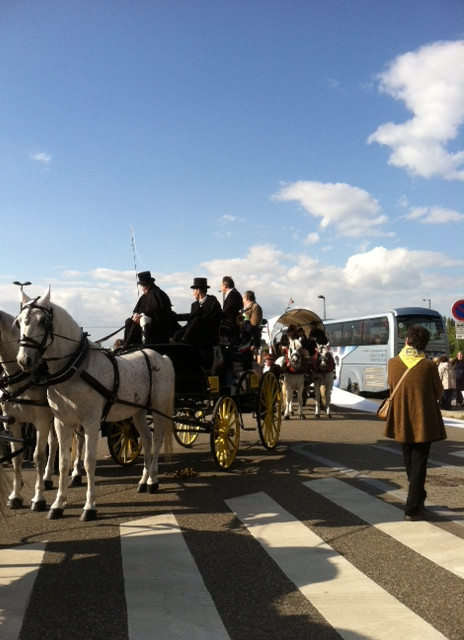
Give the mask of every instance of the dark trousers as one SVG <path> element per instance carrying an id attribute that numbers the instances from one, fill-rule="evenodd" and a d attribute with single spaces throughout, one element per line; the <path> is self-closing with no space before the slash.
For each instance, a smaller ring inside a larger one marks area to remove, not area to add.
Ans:
<path id="1" fill-rule="evenodd" d="M 425 485 L 428 458 L 431 442 L 425 442 L 423 443 L 403 443 L 402 445 L 404 462 L 409 482 L 409 487 L 405 510 L 405 515 L 416 515 L 420 513 L 423 507 L 426 496 Z"/>

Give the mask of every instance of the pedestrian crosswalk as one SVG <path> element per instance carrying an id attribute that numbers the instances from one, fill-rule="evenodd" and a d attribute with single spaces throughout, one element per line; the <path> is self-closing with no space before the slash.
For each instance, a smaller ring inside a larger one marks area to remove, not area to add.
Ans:
<path id="1" fill-rule="evenodd" d="M 311 608 L 316 610 L 330 630 L 345 640 L 456 640 L 404 602 L 404 598 L 366 574 L 330 540 L 319 535 L 321 531 L 299 520 L 285 504 L 281 494 L 276 498 L 264 490 L 223 499 L 223 508 L 242 530 L 274 563 L 274 574 L 292 583 Z M 239 614 L 233 628 L 223 622 L 217 594 L 209 591 L 203 575 L 206 558 L 198 554 L 188 545 L 182 521 L 175 513 L 167 512 L 119 524 L 120 554 L 113 562 L 120 564 L 123 576 L 127 623 L 127 640 L 186 640 L 224 640 L 247 637 L 245 628 L 241 630 Z M 360 520 L 366 527 L 387 537 L 398 549 L 405 548 L 414 554 L 416 565 L 427 562 L 449 575 L 451 580 L 462 580 L 464 576 L 464 540 L 434 523 L 426 522 L 405 522 L 399 508 L 366 492 L 339 478 L 326 477 L 301 482 L 302 497 L 316 495 L 338 510 L 342 509 Z M 43 562 L 46 543 L 0 550 L 0 638 L 30 640 L 21 631 L 24 612 Z M 232 550 L 229 558 L 226 541 L 224 547 L 212 549 L 211 553 L 224 553 L 224 576 L 234 571 Z M 224 527 L 221 537 L 223 543 L 231 533 Z M 309 639 L 311 622 L 303 620 L 302 627 L 307 626 Z M 97 633 L 90 640 L 100 640 Z"/>

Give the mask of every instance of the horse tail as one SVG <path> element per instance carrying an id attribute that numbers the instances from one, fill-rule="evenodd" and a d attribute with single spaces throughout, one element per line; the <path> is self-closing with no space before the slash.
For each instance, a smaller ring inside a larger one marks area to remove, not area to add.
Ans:
<path id="1" fill-rule="evenodd" d="M 165 412 L 168 417 L 165 420 L 163 417 L 163 441 L 165 456 L 165 461 L 172 461 L 174 430 L 174 423 L 173 418 L 174 414 L 175 394 L 175 374 L 174 367 L 171 360 L 168 356 L 164 355 L 162 356 L 169 368 L 166 366 L 166 379 L 170 382 L 172 381 L 168 388 L 165 406 Z"/>

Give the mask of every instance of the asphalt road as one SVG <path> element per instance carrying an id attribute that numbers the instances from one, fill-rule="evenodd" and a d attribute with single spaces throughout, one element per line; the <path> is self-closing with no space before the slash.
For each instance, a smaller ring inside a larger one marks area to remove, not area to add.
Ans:
<path id="1" fill-rule="evenodd" d="M 429 522 L 404 522 L 403 514 L 406 480 L 398 445 L 382 437 L 382 425 L 371 414 L 335 408 L 333 420 L 314 420 L 311 403 L 306 409 L 308 420 L 283 421 L 280 443 L 272 453 L 263 449 L 256 431 L 243 431 L 238 456 L 230 473 L 216 470 L 209 448 L 209 436 L 201 435 L 191 450 L 175 445 L 174 460 L 161 463 L 161 487 L 156 495 L 135 494 L 142 466 L 119 467 L 109 458 L 105 440 L 101 439 L 97 472 L 97 521 L 80 522 L 85 488 L 71 489 L 64 519 L 49 521 L 45 514 L 24 509 L 3 513 L 0 522 L 0 638 L 7 640 L 100 640 L 253 639 L 382 640 L 464 639 L 464 515 L 464 429 L 448 427 L 448 440 L 432 445 L 427 483 Z M 32 496 L 33 469 L 26 473 L 25 496 Z"/>

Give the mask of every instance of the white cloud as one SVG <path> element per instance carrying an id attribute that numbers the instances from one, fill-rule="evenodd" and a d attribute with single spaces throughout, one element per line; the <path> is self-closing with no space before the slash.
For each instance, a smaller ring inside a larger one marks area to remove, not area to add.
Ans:
<path id="1" fill-rule="evenodd" d="M 379 203 L 364 190 L 344 183 L 324 183 L 313 181 L 299 181 L 285 186 L 272 198 L 281 201 L 298 201 L 309 215 L 321 219 L 319 227 L 322 231 L 333 224 L 340 236 L 353 237 L 379 235 L 385 234 L 378 228 L 387 221 L 387 217 L 382 213 Z"/>
<path id="2" fill-rule="evenodd" d="M 440 224 L 460 222 L 464 221 L 464 215 L 454 210 L 443 207 L 417 207 L 411 209 L 409 213 L 404 216 L 406 220 L 415 220 L 421 223 L 428 224 Z"/>
<path id="3" fill-rule="evenodd" d="M 29 155 L 30 158 L 35 161 L 45 165 L 49 165 L 51 163 L 52 157 L 51 155 L 44 152 L 34 152 L 36 153 L 31 152 Z"/>
<path id="4" fill-rule="evenodd" d="M 322 304 L 317 295 L 325 295 L 327 316 L 332 318 L 379 312 L 397 306 L 422 306 L 423 297 L 431 298 L 433 307 L 448 315 L 453 302 L 461 297 L 464 289 L 464 261 L 451 260 L 442 252 L 413 251 L 405 247 L 390 249 L 380 246 L 352 255 L 340 266 L 328 265 L 307 254 L 285 254 L 272 244 L 250 246 L 243 257 L 203 262 L 186 272 L 168 273 L 156 273 L 156 282 L 170 295 L 176 313 L 188 312 L 193 299 L 190 287 L 192 275 L 208 277 L 209 292 L 222 301 L 218 290 L 223 275 L 232 275 L 240 292 L 253 289 L 267 319 L 284 312 L 290 297 L 294 300 L 294 308 L 307 307 L 322 315 Z M 100 268 L 89 272 L 66 271 L 52 281 L 37 278 L 34 284 L 26 289 L 29 296 L 41 295 L 50 282 L 52 300 L 66 309 L 85 330 L 90 332 L 92 340 L 97 340 L 122 326 L 134 307 L 138 297 L 134 272 Z M 11 284 L 12 276 L 0 276 L 0 294 L 3 308 L 14 315 L 18 312 L 18 288 Z"/>
<path id="5" fill-rule="evenodd" d="M 450 180 L 464 180 L 464 151 L 451 151 L 447 149 L 447 144 L 458 137 L 459 127 L 464 123 L 464 40 L 447 42 L 437 42 L 397 57 L 385 72 L 379 76 L 381 90 L 404 104 L 412 114 L 412 118 L 401 124 L 390 122 L 381 125 L 368 139 L 369 143 L 375 142 L 392 148 L 389 163 L 394 166 L 407 169 L 411 174 L 427 178 L 438 176 Z"/>
<path id="6" fill-rule="evenodd" d="M 311 245 L 316 244 L 319 240 L 319 234 L 315 232 L 312 232 L 307 235 L 305 240 L 304 243 L 306 245 Z"/>

